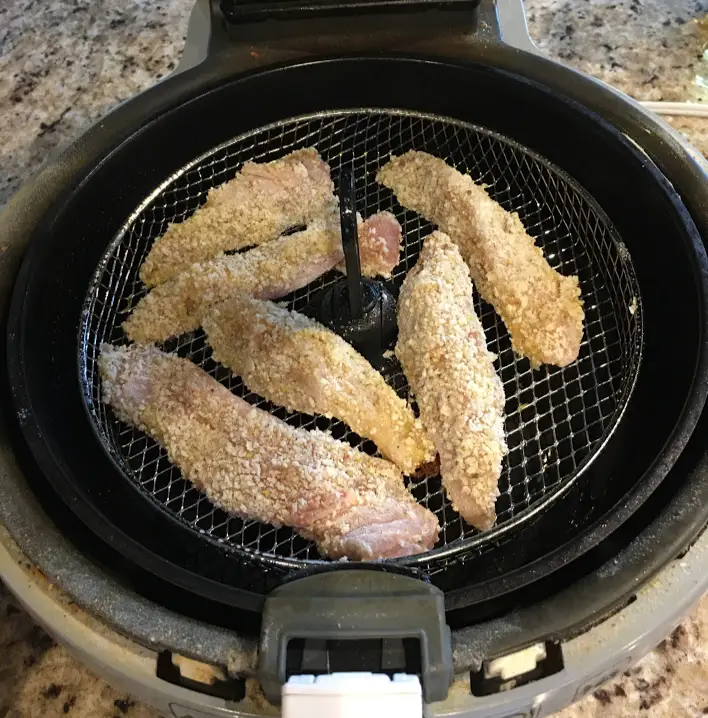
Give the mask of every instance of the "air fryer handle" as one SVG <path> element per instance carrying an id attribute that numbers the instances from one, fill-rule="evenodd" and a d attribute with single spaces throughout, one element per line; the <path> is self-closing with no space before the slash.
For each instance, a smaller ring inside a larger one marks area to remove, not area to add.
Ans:
<path id="1" fill-rule="evenodd" d="M 523 50 L 538 52 L 529 35 L 523 0 L 212 0 L 212 6 L 218 5 L 218 14 L 225 23 L 236 24 L 256 22 L 271 19 L 302 19 L 348 15 L 394 14 L 424 12 L 432 10 L 453 11 L 461 10 L 476 11 L 477 15 L 476 31 L 478 35 L 488 35 Z"/>
<path id="2" fill-rule="evenodd" d="M 416 578 L 380 570 L 359 569 L 353 566 L 325 572 L 295 580 L 275 590 L 266 600 L 263 615 L 258 674 L 260 684 L 267 698 L 276 705 L 280 703 L 282 686 L 287 681 L 286 664 L 288 643 L 293 639 L 338 640 L 413 638 L 419 640 L 421 656 L 421 675 L 424 698 L 428 703 L 445 699 L 453 677 L 451 635 L 445 619 L 443 594 L 439 589 Z"/>
<path id="3" fill-rule="evenodd" d="M 221 10 L 227 21 L 235 24 L 272 19 L 297 19 L 319 17 L 332 17 L 340 15 L 359 15 L 383 13 L 403 13 L 434 9 L 473 9 L 488 0 L 219 0 Z"/>
<path id="4" fill-rule="evenodd" d="M 244 2 L 237 13 L 233 9 L 222 12 L 222 0 L 196 0 L 188 25 L 184 53 L 173 75 L 196 67 L 205 62 L 220 63 L 226 60 L 235 73 L 308 56 L 332 52 L 320 36 L 334 30 L 336 52 L 354 52 L 358 50 L 426 53 L 425 38 L 434 39 L 432 15 L 449 24 L 448 35 L 433 45 L 436 54 L 446 50 L 451 57 L 464 56 L 466 44 L 498 40 L 527 52 L 539 53 L 528 33 L 523 0 L 478 0 L 439 0 L 278 0 L 264 3 Z M 364 22 L 371 21 L 379 26 L 371 32 L 365 27 L 359 34 L 367 46 L 356 48 L 357 39 L 352 42 L 352 14 Z M 407 43 L 400 27 L 406 23 L 418 26 L 417 37 Z M 265 22 L 255 19 L 260 15 L 275 16 L 288 22 Z M 297 41 L 287 39 L 287 26 Z M 309 34 L 311 47 L 301 39 Z M 442 10 L 431 15 L 430 10 Z"/>

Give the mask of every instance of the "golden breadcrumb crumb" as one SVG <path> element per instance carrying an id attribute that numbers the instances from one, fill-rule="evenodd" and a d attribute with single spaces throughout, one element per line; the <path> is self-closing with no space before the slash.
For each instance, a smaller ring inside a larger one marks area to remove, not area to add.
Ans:
<path id="1" fill-rule="evenodd" d="M 405 487 L 398 469 L 388 461 L 369 456 L 321 432 L 297 429 L 240 399 L 190 361 L 145 345 L 119 347 L 103 344 L 99 361 L 105 400 L 122 420 L 149 434 L 167 450 L 170 460 L 215 503 L 235 515 L 268 523 L 292 526 L 302 535 L 317 542 L 320 551 L 327 556 L 366 559 L 400 556 L 425 551 L 434 545 L 439 530 L 435 515 L 416 503 Z"/>
<path id="2" fill-rule="evenodd" d="M 504 388 L 493 367 L 494 355 L 487 350 L 483 329 L 474 309 L 469 272 L 456 244 L 445 234 L 436 231 L 427 238 L 417 263 L 403 282 L 398 303 L 399 335 L 396 352 L 418 404 L 421 418 L 439 453 L 443 485 L 454 507 L 468 523 L 483 530 L 491 527 L 495 520 L 495 501 L 502 460 L 506 450 L 504 435 Z"/>
<path id="3" fill-rule="evenodd" d="M 312 319 L 269 302 L 242 295 L 210 307 L 201 320 L 215 359 L 241 377 L 250 390 L 290 410 L 335 417 L 343 421 L 362 437 L 372 439 L 385 457 L 393 462 L 406 473 L 412 473 L 422 464 L 435 458 L 435 449 L 408 405 L 385 381 L 369 362 L 342 338 Z"/>
<path id="4" fill-rule="evenodd" d="M 577 276 L 562 276 L 549 265 L 540 249 L 526 231 L 517 214 L 507 212 L 467 175 L 462 174 L 438 158 L 423 152 L 410 151 L 399 157 L 395 157 L 378 172 L 377 180 L 394 191 L 399 202 L 436 224 L 456 242 L 470 269 L 472 278 L 484 299 L 490 303 L 504 320 L 516 351 L 530 359 L 533 365 L 548 364 L 566 366 L 577 359 L 582 338 L 584 316 Z"/>

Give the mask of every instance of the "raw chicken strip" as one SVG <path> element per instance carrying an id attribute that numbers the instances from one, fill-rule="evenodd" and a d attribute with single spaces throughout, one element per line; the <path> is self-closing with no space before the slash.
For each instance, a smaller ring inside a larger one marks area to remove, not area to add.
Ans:
<path id="1" fill-rule="evenodd" d="M 390 462 L 361 453 L 321 432 L 297 429 L 240 399 L 191 362 L 143 344 L 119 347 L 103 344 L 99 361 L 105 402 L 112 406 L 119 418 L 149 434 L 167 450 L 170 460 L 215 503 L 235 515 L 276 525 L 290 525 L 306 538 L 316 541 L 320 552 L 333 558 L 374 559 L 419 553 L 434 546 L 439 529 L 435 515 L 417 504 L 405 488 L 400 473 Z"/>
<path id="2" fill-rule="evenodd" d="M 385 457 L 406 473 L 412 473 L 422 464 L 435 459 L 435 449 L 408 405 L 384 380 L 368 361 L 338 335 L 304 315 L 245 295 L 239 295 L 225 302 L 211 306 L 201 320 L 215 359 L 241 377 L 250 390 L 290 410 L 335 417 L 343 421 L 361 436 L 372 439 Z"/>
<path id="3" fill-rule="evenodd" d="M 358 214 L 358 235 L 361 269 L 363 275 L 370 277 L 379 276 L 389 278 L 399 261 L 402 238 L 402 232 L 401 227 L 394 215 L 386 210 L 373 215 L 363 222 Z M 345 273 L 345 263 L 342 262 L 336 266 L 339 271 Z"/>
<path id="4" fill-rule="evenodd" d="M 449 235 L 457 244 L 470 269 L 472 278 L 485 300 L 492 304 L 504 321 L 510 333 L 515 351 L 531 359 L 532 365 L 551 364 L 564 367 L 577 359 L 583 334 L 584 315 L 577 276 L 562 276 L 549 265 L 540 249 L 526 231 L 517 213 L 509 213 L 489 197 L 485 189 L 438 158 L 423 152 L 411 151 L 394 158 L 379 171 L 377 180 L 392 190 L 402 205 L 419 213 Z"/>
<path id="5" fill-rule="evenodd" d="M 443 232 L 434 232 L 426 240 L 417 263 L 403 282 L 398 301 L 399 336 L 396 353 L 420 408 L 420 416 L 440 455 L 442 481 L 453 506 L 469 524 L 483 530 L 490 528 L 495 520 L 495 501 L 502 459 L 506 451 L 503 414 L 505 398 L 502 384 L 493 367 L 494 355 L 487 350 L 483 329 L 474 309 L 469 272 L 455 243 Z"/>
<path id="6" fill-rule="evenodd" d="M 140 270 L 140 277 L 147 286 L 155 286 L 175 276 L 192 264 L 216 257 L 223 251 L 240 249 L 274 240 L 290 228 L 308 223 L 336 203 L 329 168 L 314 148 L 295 151 L 278 160 L 266 163 L 247 162 L 233 179 L 209 191 L 206 203 L 182 222 L 171 224 L 163 235 L 156 240 Z"/>
<path id="7" fill-rule="evenodd" d="M 202 315 L 208 306 L 240 293 L 268 299 L 279 298 L 310 283 L 339 263 L 343 257 L 338 221 L 331 216 L 312 223 L 306 230 L 283 237 L 240 254 L 224 256 L 193 265 L 176 277 L 156 287 L 143 297 L 122 326 L 130 340 L 146 342 L 164 341 L 170 337 L 199 327 Z M 366 220 L 360 227 L 360 247 L 363 267 L 368 271 L 385 268 L 391 270 L 398 260 L 398 255 L 392 258 L 391 243 L 400 246 L 400 226 L 392 214 L 382 213 Z M 385 231 L 386 242 L 379 241 Z"/>

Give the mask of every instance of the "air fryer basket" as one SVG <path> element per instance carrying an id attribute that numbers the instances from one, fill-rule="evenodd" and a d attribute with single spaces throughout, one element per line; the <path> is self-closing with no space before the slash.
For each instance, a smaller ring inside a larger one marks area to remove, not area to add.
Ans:
<path id="1" fill-rule="evenodd" d="M 143 253 L 168 222 L 195 209 L 209 188 L 229 179 L 246 159 L 272 159 L 295 147 L 315 144 L 330 163 L 335 179 L 341 165 L 354 167 L 360 211 L 392 208 L 405 226 L 407 246 L 393 286 L 411 265 L 427 227 L 373 182 L 373 172 L 389 155 L 413 147 L 430 150 L 481 180 L 507 209 L 516 209 L 555 267 L 580 276 L 588 323 L 580 361 L 564 370 L 531 367 L 511 355 L 506 334 L 489 307 L 477 302 L 506 390 L 510 451 L 503 480 L 497 528 L 483 534 L 471 531 L 446 509 L 434 477 L 411 488 L 446 524 L 441 543 L 433 552 L 401 561 L 395 570 L 418 571 L 444 590 L 448 620 L 468 622 L 505 609 L 529 583 L 549 585 L 559 567 L 580 567 L 580 558 L 625 523 L 661 483 L 692 433 L 705 399 L 705 255 L 691 213 L 702 219 L 704 185 L 693 179 L 701 173 L 667 138 L 661 140 L 648 117 L 591 81 L 550 62 L 497 45 L 439 45 L 452 59 L 376 55 L 299 61 L 288 54 L 282 64 L 246 72 L 228 52 L 175 77 L 121 107 L 77 143 L 54 168 L 52 191 L 19 200 L 11 232 L 24 232 L 31 243 L 16 282 L 8 320 L 8 370 L 19 426 L 47 485 L 87 529 L 113 547 L 125 561 L 195 597 L 259 614 L 265 597 L 286 579 L 330 566 L 290 532 L 229 519 L 187 485 L 146 438 L 116 422 L 102 403 L 94 371 L 97 345 L 101 340 L 124 341 L 118 324 L 142 289 L 134 280 Z M 197 335 L 168 343 L 239 391 L 236 380 L 212 363 Z M 330 426 L 337 436 L 358 443 L 345 427 L 318 419 L 280 415 L 290 421 Z M 405 388 L 392 363 L 385 376 L 405 394 Z M 247 53 L 249 63 L 278 61 Z M 302 308 L 307 292 L 289 298 Z"/>
<path id="2" fill-rule="evenodd" d="M 475 295 L 475 301 L 506 392 L 506 433 L 510 451 L 504 462 L 495 528 L 482 534 L 465 523 L 450 506 L 437 475 L 411 482 L 413 493 L 421 503 L 436 513 L 441 525 L 440 541 L 434 551 L 397 562 L 420 567 L 432 577 L 452 561 L 461 561 L 513 530 L 562 495 L 602 448 L 624 410 L 639 371 L 642 339 L 641 295 L 629 252 L 596 201 L 571 177 L 540 156 L 508 138 L 479 127 L 449 118 L 404 111 L 364 109 L 321 113 L 281 121 L 237 137 L 205 153 L 168 178 L 144 200 L 105 249 L 86 296 L 80 330 L 79 359 L 89 412 L 103 443 L 125 473 L 154 503 L 193 529 L 237 551 L 246 550 L 253 557 L 263 556 L 295 569 L 320 558 L 314 546 L 291 531 L 229 516 L 183 478 L 161 447 L 139 430 L 121 423 L 103 403 L 96 359 L 102 342 L 126 342 L 120 326 L 145 291 L 137 272 L 154 239 L 164 232 L 169 223 L 182 221 L 204 202 L 209 190 L 233 177 L 245 161 L 269 161 L 300 147 L 315 146 L 331 167 L 335 181 L 341 167 L 352 166 L 357 186 L 358 210 L 365 216 L 381 210 L 393 210 L 403 225 L 405 246 L 391 282 L 395 292 L 416 258 L 431 225 L 397 204 L 391 192 L 376 183 L 374 174 L 390 155 L 416 148 L 440 156 L 484 185 L 507 210 L 517 212 L 550 261 L 562 274 L 578 274 L 586 313 L 585 333 L 578 361 L 566 368 L 531 368 L 528 361 L 514 355 L 506 328 L 492 308 Z M 240 379 L 213 361 L 201 330 L 168 341 L 164 347 L 194 361 L 240 396 L 300 428 L 319 428 L 372 454 L 377 448 L 338 421 L 286 411 L 247 391 Z M 290 308 L 302 310 L 339 276 L 334 271 L 285 299 Z M 407 381 L 394 357 L 383 370 L 386 381 L 407 399 Z"/>

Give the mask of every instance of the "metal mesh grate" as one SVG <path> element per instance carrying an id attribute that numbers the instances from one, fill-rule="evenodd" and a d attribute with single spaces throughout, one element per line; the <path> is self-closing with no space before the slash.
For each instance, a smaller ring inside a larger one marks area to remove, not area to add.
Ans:
<path id="1" fill-rule="evenodd" d="M 531 369 L 528 360 L 515 358 L 506 329 L 492 308 L 476 296 L 476 305 L 506 393 L 506 430 L 509 449 L 500 482 L 496 528 L 481 534 L 467 525 L 450 507 L 436 475 L 411 486 L 417 499 L 438 515 L 441 526 L 439 561 L 432 554 L 402 561 L 423 563 L 432 575 L 453 558 L 484 549 L 485 543 L 529 514 L 528 508 L 550 500 L 596 455 L 622 411 L 636 379 L 641 351 L 641 302 L 629 254 L 596 204 L 576 183 L 546 161 L 504 137 L 453 120 L 404 112 L 371 110 L 328 113 L 289 120 L 243 135 L 203 156 L 166 181 L 140 207 L 108 247 L 87 294 L 81 329 L 81 366 L 90 412 L 106 445 L 130 478 L 154 501 L 198 531 L 231 546 L 284 559 L 286 563 L 320 559 L 313 545 L 290 531 L 228 516 L 182 478 L 180 471 L 168 462 L 165 451 L 141 432 L 118 422 L 102 402 L 96 360 L 101 342 L 126 342 L 120 325 L 145 291 L 136 274 L 150 246 L 171 222 L 181 221 L 205 201 L 209 189 L 231 178 L 246 160 L 269 161 L 297 148 L 315 146 L 330 165 L 335 182 L 340 166 L 354 166 L 359 210 L 364 216 L 390 208 L 404 228 L 405 248 L 393 278 L 394 292 L 414 262 L 431 225 L 398 205 L 390 192 L 375 182 L 375 171 L 393 154 L 416 148 L 435 154 L 487 186 L 491 195 L 509 211 L 516 211 L 553 266 L 565 274 L 578 274 L 586 313 L 585 334 L 578 361 L 570 367 Z M 238 377 L 214 362 L 200 330 L 169 341 L 164 348 L 190 358 L 238 395 L 299 427 L 318 427 L 373 454 L 375 447 L 340 422 L 283 410 L 248 392 Z M 338 276 L 333 272 L 287 298 L 290 307 L 300 309 Z M 401 396 L 407 397 L 407 382 L 394 358 L 382 373 Z"/>

